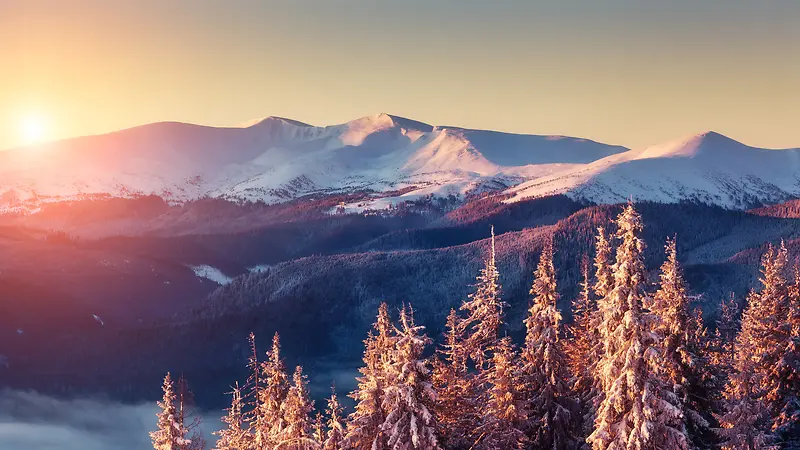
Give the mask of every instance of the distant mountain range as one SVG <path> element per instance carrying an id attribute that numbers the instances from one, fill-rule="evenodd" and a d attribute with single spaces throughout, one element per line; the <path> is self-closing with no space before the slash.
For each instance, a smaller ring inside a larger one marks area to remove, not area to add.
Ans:
<path id="1" fill-rule="evenodd" d="M 174 203 L 206 197 L 279 203 L 307 196 L 363 192 L 366 197 L 345 205 L 347 210 L 380 209 L 403 202 L 431 196 L 461 199 L 486 191 L 505 191 L 511 195 L 507 201 L 558 194 L 599 203 L 615 203 L 631 197 L 638 201 L 674 202 L 690 199 L 740 209 L 760 203 L 775 203 L 799 196 L 800 150 L 755 149 L 712 132 L 652 147 L 634 150 L 573 137 L 524 135 L 432 125 L 382 113 L 322 128 L 289 119 L 269 117 L 240 128 L 216 128 L 180 123 L 157 123 L 97 136 L 89 136 L 0 152 L 0 205 L 5 209 L 19 207 L 32 211 L 45 202 L 103 197 L 128 197 L 154 194 Z"/>

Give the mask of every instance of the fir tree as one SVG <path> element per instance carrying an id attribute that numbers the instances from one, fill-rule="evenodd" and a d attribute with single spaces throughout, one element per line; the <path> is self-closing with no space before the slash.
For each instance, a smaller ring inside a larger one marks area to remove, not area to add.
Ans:
<path id="1" fill-rule="evenodd" d="M 339 403 L 337 395 L 335 391 L 335 387 L 332 387 L 332 393 L 329 399 L 326 412 L 328 416 L 327 428 L 328 432 L 323 444 L 324 450 L 339 450 L 343 448 L 343 443 L 345 435 L 345 429 L 343 423 L 343 409 Z"/>
<path id="2" fill-rule="evenodd" d="M 364 366 L 359 371 L 362 376 L 357 378 L 358 384 L 357 389 L 349 395 L 356 401 L 355 411 L 348 417 L 345 445 L 349 448 L 357 450 L 382 450 L 386 448 L 385 437 L 381 427 L 385 420 L 386 415 L 382 405 L 387 372 L 391 355 L 394 350 L 396 339 L 386 303 L 381 303 L 373 330 L 365 341 L 365 351 L 363 357 Z"/>
<path id="3" fill-rule="evenodd" d="M 288 395 L 290 390 L 284 362 L 280 354 L 280 338 L 277 331 L 273 337 L 271 351 L 267 352 L 268 359 L 261 364 L 261 374 L 264 386 L 260 393 L 259 402 L 257 406 L 260 410 L 259 414 L 262 419 L 262 429 L 256 431 L 256 442 L 257 448 L 269 448 L 285 440 L 285 429 L 292 425 L 285 416 L 284 404 L 288 399 Z"/>
<path id="4" fill-rule="evenodd" d="M 468 316 L 460 323 L 465 334 L 464 347 L 468 355 L 474 362 L 477 368 L 484 368 L 498 339 L 499 328 L 503 323 L 503 310 L 506 305 L 501 299 L 501 288 L 499 282 L 499 274 L 496 264 L 495 238 L 493 226 L 491 232 L 491 248 L 489 257 L 479 275 L 475 286 L 475 290 L 461 306 L 461 310 L 466 311 Z"/>
<path id="5" fill-rule="evenodd" d="M 313 402 L 310 398 L 307 386 L 308 382 L 301 366 L 297 366 L 293 375 L 293 381 L 285 400 L 282 405 L 282 415 L 285 425 L 277 436 L 277 442 L 276 449 L 290 449 L 303 450 L 315 448 L 315 443 L 311 435 L 312 427 L 310 414 L 313 410 Z"/>
<path id="6" fill-rule="evenodd" d="M 556 306 L 558 299 L 555 271 L 553 263 L 553 253 L 552 242 L 549 242 L 542 251 L 530 293 L 533 297 L 528 316 L 524 321 L 527 331 L 524 345 L 521 356 L 522 362 L 521 371 L 529 416 L 530 437 L 534 448 L 567 449 L 574 444 L 574 418 L 572 412 L 574 405 L 567 383 L 568 377 L 566 367 L 567 359 L 559 339 L 559 330 L 561 315 Z"/>
<path id="7" fill-rule="evenodd" d="M 612 269 L 613 259 L 612 250 L 604 227 L 599 227 L 595 243 L 595 257 L 594 261 L 595 271 L 595 283 L 593 287 L 594 293 L 598 299 L 605 299 L 614 286 L 614 277 Z"/>
<path id="8" fill-rule="evenodd" d="M 232 397 L 231 406 L 227 410 L 227 415 L 222 418 L 222 422 L 226 425 L 225 429 L 213 433 L 219 437 L 215 446 L 215 450 L 245 450 L 250 448 L 250 437 L 244 425 L 243 416 L 243 403 L 240 389 L 237 382 L 231 393 Z"/>
<path id="9" fill-rule="evenodd" d="M 491 450 L 498 449 L 522 449 L 527 445 L 528 439 L 523 430 L 526 424 L 527 416 L 522 397 L 522 386 L 515 369 L 515 353 L 510 338 L 504 338 L 499 340 L 490 363 L 489 384 L 487 399 L 481 423 L 477 430 L 478 438 L 474 448 Z"/>
<path id="10" fill-rule="evenodd" d="M 686 426 L 695 448 L 707 448 L 711 446 L 715 436 L 711 425 L 710 376 L 706 371 L 707 367 L 703 354 L 705 343 L 705 331 L 700 314 L 691 314 L 689 310 L 689 298 L 679 262 L 677 258 L 676 239 L 668 239 L 665 248 L 667 257 L 661 268 L 659 287 L 652 300 L 650 310 L 656 317 L 654 331 L 658 337 L 661 356 L 660 366 L 663 370 L 668 385 L 680 401 Z"/>
<path id="11" fill-rule="evenodd" d="M 737 411 L 747 411 L 746 407 L 752 405 L 765 408 L 771 419 L 765 425 L 762 414 L 749 420 L 756 429 L 747 433 L 756 433 L 781 445 L 787 443 L 780 441 L 788 439 L 786 430 L 793 428 L 786 421 L 793 422 L 797 412 L 796 353 L 798 347 L 794 344 L 792 318 L 793 289 L 789 287 L 785 274 L 788 260 L 786 248 L 782 245 L 777 249 L 771 245 L 763 257 L 760 281 L 762 285 L 761 292 L 750 292 L 747 307 L 742 315 L 742 325 L 735 344 L 734 374 L 726 387 L 726 413 L 721 420 L 724 428 L 736 430 L 739 426 L 734 421 Z M 770 430 L 775 432 L 775 436 L 768 436 Z M 729 438 L 730 433 L 724 435 Z"/>
<path id="12" fill-rule="evenodd" d="M 474 435 L 479 423 L 476 413 L 478 409 L 477 400 L 477 387 L 474 378 L 468 373 L 466 352 L 463 346 L 463 338 L 456 310 L 451 309 L 447 319 L 446 326 L 445 341 L 438 353 L 438 357 L 434 362 L 432 380 L 437 393 L 434 411 L 441 438 L 445 446 L 452 449 L 469 448 L 474 440 Z"/>
<path id="13" fill-rule="evenodd" d="M 315 417 L 313 427 L 313 438 L 318 447 L 322 448 L 326 439 L 327 433 L 326 429 L 325 420 L 321 412 L 318 411 Z"/>
<path id="14" fill-rule="evenodd" d="M 201 417 L 197 415 L 193 408 L 194 404 L 194 399 L 193 394 L 189 388 L 188 383 L 185 377 L 181 376 L 178 380 L 177 385 L 176 399 L 177 405 L 177 420 L 181 427 L 186 430 L 186 435 L 188 438 L 180 448 L 182 450 L 204 450 L 206 443 L 204 437 L 200 431 L 201 421 Z"/>
<path id="15" fill-rule="evenodd" d="M 752 362 L 737 349 L 734 370 L 730 375 L 724 393 L 726 412 L 718 418 L 721 426 L 719 434 L 723 442 L 722 449 L 727 450 L 759 450 L 773 447 L 768 445 L 773 441 L 773 437 L 766 431 L 769 425 L 769 414 L 764 404 L 758 397 L 753 385 L 754 376 Z"/>
<path id="16" fill-rule="evenodd" d="M 162 399 L 158 404 L 160 411 L 157 415 L 157 430 L 150 433 L 152 443 L 155 450 L 181 450 L 191 443 L 186 437 L 188 431 L 179 420 L 179 411 L 176 403 L 177 399 L 173 382 L 169 373 L 166 374 L 162 387 L 163 395 Z"/>
<path id="17" fill-rule="evenodd" d="M 582 265 L 582 272 L 583 278 L 579 295 L 573 302 L 573 324 L 568 328 L 570 339 L 565 348 L 569 373 L 573 375 L 570 380 L 570 387 L 579 402 L 581 414 L 575 421 L 582 422 L 581 431 L 582 439 L 589 435 L 593 426 L 593 419 L 598 393 L 596 388 L 597 384 L 594 375 L 594 368 L 599 357 L 598 353 L 600 341 L 599 333 L 596 327 L 597 308 L 592 296 L 592 288 L 589 275 L 589 266 L 588 259 L 584 258 Z"/>
<path id="18" fill-rule="evenodd" d="M 595 429 L 587 439 L 595 450 L 618 449 L 688 449 L 688 441 L 680 408 L 676 396 L 663 386 L 664 382 L 656 376 L 659 359 L 655 340 L 649 328 L 652 319 L 641 310 L 644 296 L 645 270 L 643 259 L 644 243 L 639 236 L 642 229 L 641 219 L 630 202 L 617 219 L 617 238 L 620 242 L 613 267 L 614 285 L 602 303 L 604 352 L 598 366 L 598 372 L 604 396 L 595 417 Z"/>
<path id="19" fill-rule="evenodd" d="M 588 267 L 588 261 L 584 258 L 582 265 L 582 279 L 579 295 L 572 301 L 573 323 L 568 327 L 569 337 L 569 343 L 565 348 L 569 371 L 572 375 L 571 383 L 573 391 L 580 395 L 582 401 L 590 400 L 593 387 L 593 378 L 588 362 L 593 359 L 593 351 L 599 339 L 592 324 L 592 319 L 597 309 L 592 298 Z"/>
<path id="20" fill-rule="evenodd" d="M 432 450 L 441 448 L 438 443 L 435 420 L 429 408 L 435 400 L 435 394 L 430 379 L 430 371 L 422 355 L 426 345 L 431 341 L 423 333 L 424 327 L 415 325 L 412 311 L 404 307 L 401 311 L 400 327 L 397 331 L 398 337 L 388 370 L 383 407 L 387 414 L 381 429 L 387 436 L 388 449 L 397 450 Z"/>

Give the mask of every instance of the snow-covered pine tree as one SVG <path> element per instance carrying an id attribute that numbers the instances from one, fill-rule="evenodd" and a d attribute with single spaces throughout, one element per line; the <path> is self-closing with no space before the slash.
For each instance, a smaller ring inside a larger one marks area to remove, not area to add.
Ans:
<path id="1" fill-rule="evenodd" d="M 594 430 L 587 440 L 595 450 L 620 449 L 647 449 L 686 450 L 689 445 L 678 400 L 656 375 L 656 368 L 660 358 L 656 347 L 657 343 L 649 328 L 653 319 L 643 312 L 642 305 L 645 294 L 645 269 L 642 254 L 646 245 L 639 236 L 642 230 L 641 218 L 630 202 L 617 219 L 617 238 L 620 242 L 613 267 L 614 285 L 602 302 L 604 352 L 598 366 L 598 373 L 604 395 L 596 414 Z"/>
<path id="2" fill-rule="evenodd" d="M 327 402 L 327 407 L 326 412 L 328 417 L 327 428 L 327 436 L 323 443 L 323 450 L 339 450 L 344 448 L 345 428 L 343 422 L 343 409 L 339 403 L 337 395 L 334 386 L 330 397 Z"/>
<path id="3" fill-rule="evenodd" d="M 232 398 L 230 408 L 228 408 L 226 416 L 222 418 L 222 422 L 226 425 L 225 429 L 213 433 L 219 437 L 213 450 L 245 450 L 251 447 L 250 436 L 244 425 L 243 416 L 243 405 L 241 391 L 237 382 L 231 393 Z"/>
<path id="4" fill-rule="evenodd" d="M 290 389 L 286 368 L 280 353 L 281 346 L 279 334 L 276 332 L 273 337 L 271 350 L 267 354 L 268 359 L 261 364 L 261 375 L 263 382 L 263 386 L 258 406 L 261 410 L 260 415 L 263 419 L 262 443 L 256 447 L 267 449 L 284 440 L 285 429 L 290 425 L 285 416 L 284 404 L 287 399 Z"/>
<path id="5" fill-rule="evenodd" d="M 467 356 L 464 348 L 459 319 L 455 310 L 451 309 L 446 322 L 445 342 L 438 351 L 438 356 L 435 360 L 432 375 L 432 379 L 437 395 L 434 407 L 434 414 L 443 446 L 450 449 L 469 448 L 474 441 L 474 435 L 479 423 L 479 418 L 476 414 L 478 408 L 476 403 L 478 387 L 475 382 L 475 378 L 468 373 L 467 364 Z"/>
<path id="6" fill-rule="evenodd" d="M 164 379 L 162 387 L 163 394 L 162 400 L 157 403 L 160 411 L 157 415 L 157 429 L 150 433 L 152 443 L 155 450 L 181 450 L 191 442 L 186 438 L 187 430 L 179 420 L 179 413 L 177 405 L 177 396 L 174 389 L 174 384 L 168 372 Z"/>
<path id="7" fill-rule="evenodd" d="M 293 381 L 285 400 L 282 405 L 282 420 L 286 423 L 277 435 L 275 450 L 311 450 L 316 448 L 316 443 L 311 435 L 312 430 L 311 413 L 314 408 L 314 403 L 310 398 L 307 385 L 308 385 L 307 377 L 303 374 L 302 366 L 297 366 L 293 375 Z"/>
<path id="8" fill-rule="evenodd" d="M 755 377 L 753 370 L 753 362 L 749 359 L 746 348 L 740 344 L 747 337 L 740 332 L 736 340 L 733 369 L 729 376 L 723 395 L 725 406 L 725 413 L 719 417 L 720 429 L 718 433 L 723 442 L 722 450 L 758 450 L 773 448 L 769 445 L 773 440 L 773 436 L 767 432 L 770 420 L 769 413 L 753 385 Z"/>
<path id="9" fill-rule="evenodd" d="M 521 352 L 521 364 L 520 371 L 528 418 L 528 434 L 534 448 L 544 448 L 556 450 L 564 450 L 572 447 L 575 442 L 576 417 L 572 414 L 577 408 L 568 386 L 567 358 L 559 338 L 559 327 L 561 320 L 561 315 L 556 306 L 559 296 L 557 292 L 556 277 L 553 262 L 553 248 L 551 240 L 545 246 L 541 254 L 530 293 L 533 297 L 528 316 L 524 322 L 527 330 L 524 347 Z"/>
<path id="10" fill-rule="evenodd" d="M 507 337 L 499 340 L 491 361 L 487 380 L 489 385 L 487 396 L 487 401 L 482 410 L 483 414 L 480 426 L 476 430 L 477 440 L 473 448 L 489 450 L 502 449 L 519 449 L 526 448 L 528 439 L 524 431 L 527 419 L 521 381 L 516 373 L 515 362 L 515 353 L 511 339 Z"/>
<path id="11" fill-rule="evenodd" d="M 579 426 L 576 430 L 576 436 L 581 443 L 580 448 L 588 447 L 584 440 L 592 432 L 594 416 L 598 402 L 598 384 L 594 373 L 596 364 L 599 359 L 600 339 L 599 332 L 596 327 L 598 314 L 596 303 L 592 297 L 593 293 L 589 272 L 589 260 L 585 257 L 582 263 L 582 270 L 583 280 L 580 285 L 581 289 L 577 298 L 573 300 L 573 324 L 568 328 L 569 340 L 564 349 L 567 356 L 568 368 L 570 375 L 570 388 L 579 404 L 579 414 L 574 419 Z"/>
<path id="12" fill-rule="evenodd" d="M 437 450 L 441 448 L 438 442 L 435 420 L 430 410 L 435 400 L 436 395 L 430 380 L 430 371 L 422 355 L 426 346 L 431 340 L 423 334 L 424 327 L 414 324 L 413 310 L 405 307 L 401 310 L 400 327 L 396 332 L 398 337 L 388 370 L 383 407 L 387 414 L 381 429 L 387 436 L 388 449 L 397 450 Z"/>
<path id="13" fill-rule="evenodd" d="M 794 273 L 794 281 L 789 290 L 789 310 L 788 317 L 790 333 L 790 340 L 782 357 L 770 376 L 778 380 L 777 394 L 782 400 L 783 405 L 773 423 L 773 430 L 784 444 L 784 448 L 795 448 L 800 449 L 800 268 L 795 264 Z"/>
<path id="14" fill-rule="evenodd" d="M 658 337 L 661 360 L 659 366 L 663 369 L 667 384 L 680 401 L 686 426 L 694 448 L 710 448 L 716 436 L 713 431 L 710 396 L 711 391 L 710 376 L 704 356 L 705 347 L 705 331 L 702 321 L 702 315 L 692 314 L 689 309 L 689 298 L 681 267 L 678 261 L 676 239 L 668 239 L 665 247 L 666 259 L 661 268 L 659 287 L 650 303 L 650 310 L 656 317 L 653 330 Z"/>
<path id="15" fill-rule="evenodd" d="M 460 309 L 467 312 L 467 317 L 461 321 L 461 326 L 464 333 L 464 349 L 474 362 L 477 369 L 485 368 L 490 358 L 491 352 L 497 342 L 499 330 L 503 322 L 503 310 L 506 305 L 501 299 L 501 289 L 496 262 L 495 239 L 494 228 L 491 227 L 491 245 L 490 254 L 476 281 L 475 290 L 463 304 Z"/>
<path id="16" fill-rule="evenodd" d="M 361 450 L 382 450 L 386 448 L 385 437 L 381 427 L 385 420 L 386 415 L 382 405 L 384 398 L 384 388 L 386 384 L 386 375 L 391 355 L 395 347 L 396 337 L 386 303 L 381 303 L 377 317 L 369 336 L 365 341 L 365 351 L 363 357 L 364 366 L 358 370 L 362 375 L 357 378 L 358 384 L 356 390 L 348 395 L 356 401 L 355 410 L 348 418 L 345 445 L 348 449 Z"/>
<path id="17" fill-rule="evenodd" d="M 322 448 L 326 439 L 327 433 L 325 422 L 325 420 L 321 412 L 317 411 L 314 421 L 313 428 L 313 438 L 318 447 Z"/>
<path id="18" fill-rule="evenodd" d="M 205 439 L 200 430 L 202 419 L 194 410 L 194 397 L 189 387 L 187 379 L 182 375 L 177 381 L 176 398 L 177 414 L 178 422 L 186 431 L 187 440 L 180 448 L 180 450 L 204 450 L 206 445 Z"/>
<path id="19" fill-rule="evenodd" d="M 743 313 L 741 330 L 736 340 L 736 353 L 733 371 L 742 379 L 747 374 L 752 374 L 750 379 L 739 381 L 739 385 L 746 385 L 751 389 L 746 392 L 753 398 L 741 399 L 744 389 L 737 386 L 730 387 L 738 396 L 730 395 L 724 419 L 729 419 L 730 415 L 745 401 L 760 401 L 771 415 L 770 424 L 758 431 L 766 433 L 770 428 L 774 430 L 785 429 L 782 417 L 792 417 L 797 394 L 792 375 L 796 358 L 791 319 L 792 313 L 793 294 L 786 279 L 786 268 L 788 257 L 786 247 L 782 245 L 778 248 L 770 246 L 763 257 L 760 281 L 762 285 L 761 292 L 750 292 L 747 307 Z M 725 420 L 723 426 L 727 428 L 734 426 L 730 420 Z"/>
<path id="20" fill-rule="evenodd" d="M 604 299 L 614 287 L 614 275 L 612 270 L 613 256 L 612 250 L 608 236 L 604 227 L 598 227 L 595 243 L 595 256 L 594 260 L 595 274 L 595 283 L 593 287 L 594 293 L 598 299 Z"/>
<path id="21" fill-rule="evenodd" d="M 594 381 L 590 363 L 595 357 L 594 349 L 599 341 L 599 336 L 591 323 L 597 309 L 592 297 L 591 283 L 589 273 L 589 264 L 588 259 L 584 258 L 582 264 L 582 279 L 579 295 L 572 301 L 573 322 L 568 328 L 569 337 L 568 344 L 564 346 L 569 372 L 572 376 L 570 383 L 572 391 L 580 401 L 583 410 L 588 410 L 594 396 Z"/>

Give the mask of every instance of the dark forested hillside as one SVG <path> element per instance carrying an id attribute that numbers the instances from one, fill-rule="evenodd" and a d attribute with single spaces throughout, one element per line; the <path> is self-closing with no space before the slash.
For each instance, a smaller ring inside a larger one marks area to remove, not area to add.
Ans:
<path id="1" fill-rule="evenodd" d="M 206 405 L 219 406 L 227 385 L 245 370 L 247 334 L 269 337 L 277 330 L 284 336 L 287 358 L 304 362 L 308 371 L 352 371 L 378 303 L 386 301 L 392 309 L 411 301 L 418 321 L 428 327 L 431 336 L 439 337 L 449 310 L 464 301 L 488 253 L 490 225 L 497 231 L 497 255 L 504 300 L 509 303 L 507 333 L 520 336 L 536 262 L 546 241 L 553 239 L 562 314 L 570 320 L 569 305 L 577 293 L 581 259 L 591 255 L 598 226 L 609 226 L 621 206 L 586 206 L 561 196 L 506 205 L 501 197 L 479 198 L 451 212 L 431 207 L 395 214 L 341 215 L 318 212 L 290 220 L 285 210 L 273 216 L 256 207 L 211 202 L 187 207 L 183 213 L 148 202 L 146 217 L 157 213 L 160 226 L 145 233 L 113 234 L 100 239 L 47 239 L 55 231 L 71 233 L 79 223 L 99 227 L 94 218 L 70 217 L 64 230 L 48 227 L 57 221 L 38 219 L 49 228 L 37 228 L 36 219 L 7 220 L 0 243 L 0 307 L 2 311 L 0 353 L 9 357 L 9 367 L 1 372 L 11 385 L 61 393 L 101 391 L 130 400 L 155 396 L 157 380 L 169 369 L 206 386 L 210 396 L 198 398 Z M 645 264 L 652 278 L 662 261 L 665 239 L 676 236 L 678 250 L 692 294 L 703 294 L 694 299 L 713 319 L 719 300 L 733 293 L 740 299 L 755 284 L 760 255 L 767 243 L 786 239 L 791 258 L 799 254 L 800 220 L 733 211 L 695 203 L 673 204 L 637 203 L 644 222 Z M 235 279 L 222 286 L 191 272 L 194 265 L 208 265 Z M 113 220 L 136 220 L 137 204 L 130 204 Z M 228 216 L 242 218 L 233 233 L 217 222 Z M 32 288 L 39 279 L 48 279 L 47 288 Z M 51 334 L 35 333 L 36 328 L 49 327 Z"/>

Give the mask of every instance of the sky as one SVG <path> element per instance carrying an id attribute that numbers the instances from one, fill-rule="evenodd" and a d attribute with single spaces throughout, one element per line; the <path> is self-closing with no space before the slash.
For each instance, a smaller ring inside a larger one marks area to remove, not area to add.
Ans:
<path id="1" fill-rule="evenodd" d="M 36 141 L 102 133 L 157 121 L 178 121 L 228 127 L 271 114 L 326 126 L 382 112 L 432 123 L 524 133 L 572 135 L 635 148 L 713 129 L 751 145 L 776 148 L 800 146 L 800 0 L 319 0 L 144 0 L 111 2 L 104 0 L 0 0 L 0 149 Z"/>

